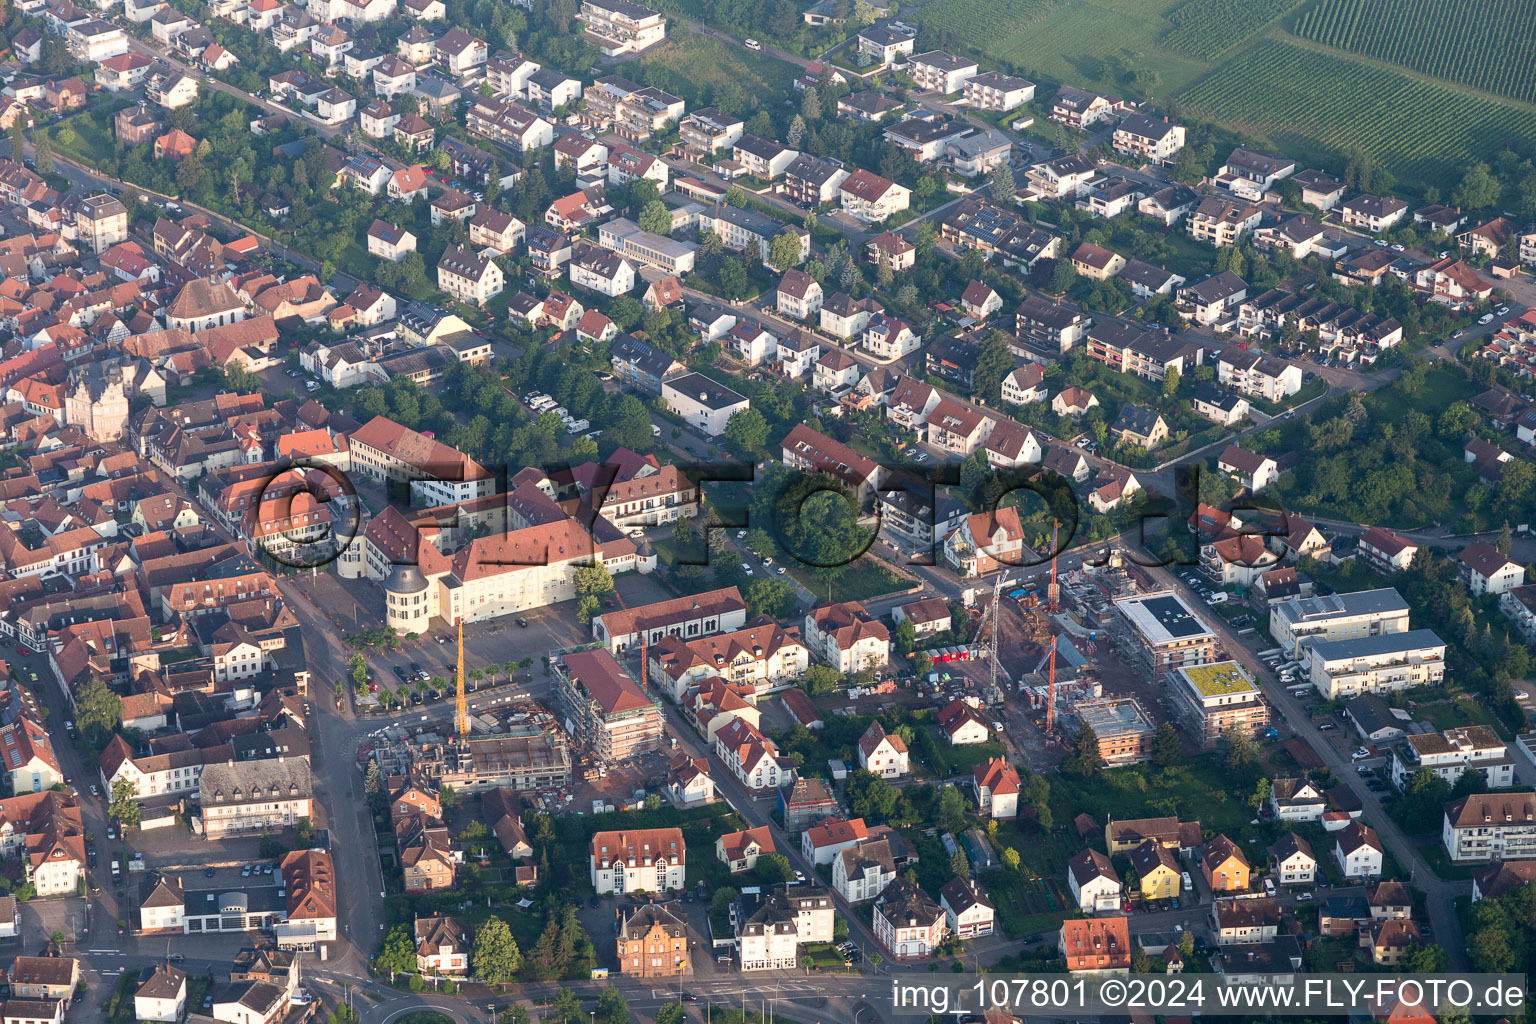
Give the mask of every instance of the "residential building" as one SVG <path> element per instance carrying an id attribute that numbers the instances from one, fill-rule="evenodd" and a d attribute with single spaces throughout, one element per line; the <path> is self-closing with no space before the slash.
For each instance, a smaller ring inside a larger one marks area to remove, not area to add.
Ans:
<path id="1" fill-rule="evenodd" d="M 897 212 L 907 209 L 910 199 L 910 189 L 861 168 L 846 177 L 838 187 L 841 206 L 844 211 L 866 225 L 881 223 Z"/>
<path id="2" fill-rule="evenodd" d="M 1182 870 L 1174 853 L 1165 844 L 1148 837 L 1129 851 L 1129 861 L 1138 880 L 1140 895 L 1144 901 L 1168 900 L 1180 895 Z"/>
<path id="3" fill-rule="evenodd" d="M 887 886 L 876 902 L 873 916 L 875 937 L 895 959 L 905 959 L 933 955 L 947 936 L 947 918 L 944 910 L 913 884 L 899 880 Z"/>
<path id="4" fill-rule="evenodd" d="M 959 92 L 970 79 L 977 76 L 979 69 L 975 62 L 938 50 L 909 55 L 906 64 L 906 72 L 914 81 L 919 89 L 925 91 L 935 91 L 946 95 Z"/>
<path id="5" fill-rule="evenodd" d="M 669 904 L 645 904 L 621 909 L 616 927 L 616 947 L 620 973 L 628 977 L 653 978 L 667 978 L 687 974 L 689 969 L 687 923 Z"/>
<path id="6" fill-rule="evenodd" d="M 1362 194 L 1344 202 L 1340 208 L 1340 219 L 1346 225 L 1363 229 L 1373 234 L 1383 232 L 1401 220 L 1408 212 L 1408 203 L 1393 197 L 1384 197 Z"/>
<path id="7" fill-rule="evenodd" d="M 1278 602 L 1270 606 L 1269 627 L 1271 636 L 1292 658 L 1300 656 L 1304 642 L 1310 640 L 1332 641 L 1407 632 L 1409 628 L 1409 606 L 1394 588 L 1381 588 L 1374 590 L 1332 594 L 1309 598 L 1294 598 Z"/>
<path id="8" fill-rule="evenodd" d="M 1273 877 L 1279 885 L 1290 886 L 1311 885 L 1316 881 L 1317 862 L 1310 845 L 1305 838 L 1293 832 L 1287 832 L 1269 847 Z"/>
<path id="9" fill-rule="evenodd" d="M 1122 101 L 1106 96 L 1069 86 L 1063 85 L 1051 101 L 1050 119 L 1072 128 L 1087 129 L 1093 125 L 1110 120 L 1126 109 Z"/>
<path id="10" fill-rule="evenodd" d="M 1205 843 L 1200 852 L 1199 867 L 1206 884 L 1213 893 L 1226 892 L 1246 892 L 1249 888 L 1250 866 L 1242 848 L 1224 835 L 1217 835 Z"/>
<path id="11" fill-rule="evenodd" d="M 1342 875 L 1347 879 L 1370 879 L 1379 877 L 1382 873 L 1384 848 L 1374 831 L 1359 821 L 1352 821 L 1346 827 L 1335 834 L 1334 856 Z"/>
<path id="12" fill-rule="evenodd" d="M 1214 196 L 1202 200 L 1189 216 L 1189 233 L 1197 240 L 1217 246 L 1235 245 L 1242 235 L 1258 226 L 1262 217 L 1262 210 L 1256 206 L 1231 201 Z"/>
<path id="13" fill-rule="evenodd" d="M 905 743 L 898 735 L 886 733 L 879 721 L 871 723 L 857 744 L 859 766 L 883 778 L 897 778 L 909 773 L 909 753 Z"/>
<path id="14" fill-rule="evenodd" d="M 1121 917 L 1068 920 L 1062 923 L 1057 950 L 1065 961 L 1069 974 L 1083 974 L 1125 976 L 1129 974 L 1132 954 L 1127 918 Z"/>
<path id="15" fill-rule="evenodd" d="M 1524 585 L 1525 571 L 1523 566 L 1509 558 L 1492 545 L 1485 542 L 1477 541 L 1460 550 L 1456 557 L 1472 595 L 1500 595 Z"/>
<path id="16" fill-rule="evenodd" d="M 1515 764 L 1504 741 L 1487 725 L 1469 725 L 1441 731 L 1409 735 L 1393 748 L 1390 761 L 1392 781 L 1401 789 L 1406 789 L 1409 778 L 1421 770 L 1430 771 L 1454 786 L 1467 771 L 1481 771 L 1487 789 L 1506 789 L 1515 784 Z"/>
<path id="17" fill-rule="evenodd" d="M 1445 644 L 1431 629 L 1413 629 L 1405 632 L 1334 641 L 1307 640 L 1301 647 L 1309 668 L 1309 681 L 1328 700 L 1365 693 L 1386 693 L 1440 684 L 1445 675 Z"/>
<path id="18" fill-rule="evenodd" d="M 880 485 L 884 477 L 883 469 L 878 464 L 850 447 L 824 435 L 803 424 L 794 427 L 781 443 L 782 461 L 785 466 L 803 471 L 820 473 L 831 477 L 849 488 L 861 506 L 865 504 Z"/>
<path id="19" fill-rule="evenodd" d="M 973 878 L 954 877 L 940 889 L 940 904 L 945 912 L 948 933 L 958 938 L 965 939 L 980 937 L 992 934 L 995 926 L 995 909 L 987 894 Z"/>
<path id="20" fill-rule="evenodd" d="M 983 576 L 996 570 L 1025 564 L 1027 547 L 1024 542 L 1023 528 L 1016 508 L 1010 507 L 968 516 L 944 542 L 945 561 L 965 578 Z"/>
<path id="21" fill-rule="evenodd" d="M 299 759 L 274 759 L 247 762 L 206 764 L 198 781 L 204 837 L 213 840 L 235 835 L 247 835 L 269 830 L 278 831 L 293 827 L 301 818 L 313 818 L 313 791 L 308 761 Z"/>
<path id="22" fill-rule="evenodd" d="M 730 417 L 749 408 L 749 400 L 699 372 L 663 380 L 661 396 L 670 410 L 681 416 L 687 425 L 706 436 L 715 437 L 723 435 Z"/>
<path id="23" fill-rule="evenodd" d="M 726 864 L 731 874 L 739 874 L 754 869 L 760 855 L 777 853 L 769 826 L 760 827 L 720 835 L 716 841 L 716 858 Z"/>
<path id="24" fill-rule="evenodd" d="M 1122 883 L 1107 855 L 1091 848 L 1085 848 L 1073 856 L 1068 862 L 1068 888 L 1080 911 L 1091 914 L 1103 911 L 1118 911 L 1122 900 Z"/>
<path id="25" fill-rule="evenodd" d="M 1208 664 L 1174 666 L 1167 676 L 1167 688 L 1174 715 L 1197 742 L 1207 749 L 1212 748 L 1228 730 L 1234 729 L 1251 736 L 1266 728 L 1270 720 L 1270 708 L 1263 698 L 1259 687 L 1235 661 Z"/>
<path id="26" fill-rule="evenodd" d="M 988 72 L 972 75 L 963 82 L 964 100 L 967 106 L 977 109 L 1005 112 L 1014 110 L 1035 98 L 1036 87 L 1033 82 L 996 72 Z"/>
<path id="27" fill-rule="evenodd" d="M 1450 859 L 1455 862 L 1497 861 L 1516 862 L 1529 860 L 1536 851 L 1536 795 L 1527 793 L 1470 795 L 1445 804 L 1442 839 Z"/>
<path id="28" fill-rule="evenodd" d="M 1112 134 L 1112 143 L 1115 151 L 1148 163 L 1163 164 L 1170 162 L 1184 145 L 1186 132 L 1183 126 L 1170 123 L 1166 118 L 1156 119 L 1136 113 L 1123 119 Z"/>
<path id="29" fill-rule="evenodd" d="M 1159 675 L 1178 667 L 1207 665 L 1215 660 L 1217 634 L 1178 595 L 1170 591 L 1121 598 L 1113 602 L 1116 611 L 1129 626 L 1135 653 L 1140 663 Z"/>
<path id="30" fill-rule="evenodd" d="M 1001 758 L 991 758 L 987 762 L 973 766 L 973 782 L 979 813 L 994 819 L 1011 819 L 1017 816 L 1021 782 L 1016 769 Z"/>
<path id="31" fill-rule="evenodd" d="M 686 847 L 681 828 L 659 828 L 642 830 L 599 831 L 590 840 L 590 880 L 598 895 L 621 895 L 640 892 L 663 893 L 681 889 L 685 886 Z"/>
<path id="32" fill-rule="evenodd" d="M 660 711 L 607 650 L 600 649 L 563 654 L 556 665 L 557 693 L 569 720 L 574 726 L 573 737 L 601 762 L 620 761 L 661 747 L 663 726 Z"/>
<path id="33" fill-rule="evenodd" d="M 1263 490 L 1279 476 L 1278 463 L 1272 458 L 1246 450 L 1235 444 L 1229 444 L 1217 459 L 1217 470 L 1234 477 L 1242 489 L 1254 494 Z"/>
<path id="34" fill-rule="evenodd" d="M 666 34 L 666 20 L 664 16 L 628 0 L 583 0 L 578 17 L 585 27 L 587 36 L 597 43 L 606 58 L 638 53 L 662 41 Z"/>

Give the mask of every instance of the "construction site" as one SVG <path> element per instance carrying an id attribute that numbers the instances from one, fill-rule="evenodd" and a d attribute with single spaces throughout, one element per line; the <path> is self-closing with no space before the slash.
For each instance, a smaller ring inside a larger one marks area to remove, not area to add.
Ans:
<path id="1" fill-rule="evenodd" d="M 1094 729 L 1107 765 L 1128 764 L 1146 760 L 1156 726 L 1167 717 L 1160 704 L 1163 682 L 1141 666 L 1119 630 L 1113 602 L 1142 593 L 1148 581 L 1112 549 L 1098 563 L 1062 571 L 1056 561 L 1020 579 L 1002 572 L 990 587 L 976 587 L 967 593 L 977 622 L 974 645 L 980 655 L 973 661 L 937 666 L 953 677 L 962 673 L 973 691 L 1004 700 L 1000 715 L 1008 721 L 1010 736 L 1026 763 L 1045 768 L 1064 756 L 1063 741 L 1085 724 Z"/>

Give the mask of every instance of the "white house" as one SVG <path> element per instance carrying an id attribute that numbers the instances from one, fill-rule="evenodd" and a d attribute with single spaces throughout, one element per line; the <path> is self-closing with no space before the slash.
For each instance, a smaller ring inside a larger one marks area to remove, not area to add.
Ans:
<path id="1" fill-rule="evenodd" d="M 1383 869 L 1383 847 L 1375 832 L 1359 821 L 1354 821 L 1337 833 L 1334 852 L 1335 859 L 1344 878 L 1359 879 L 1379 877 Z"/>
<path id="2" fill-rule="evenodd" d="M 858 758 L 860 767 L 865 769 L 882 778 L 896 778 L 909 774 L 909 754 L 906 744 L 899 736 L 887 734 L 879 722 L 875 720 L 868 728 L 858 742 Z"/>
<path id="3" fill-rule="evenodd" d="M 1273 878 L 1281 885 L 1310 885 L 1315 881 L 1317 862 L 1308 841 L 1294 833 L 1286 833 L 1269 848 L 1273 869 Z"/>
<path id="4" fill-rule="evenodd" d="M 663 893 L 684 888 L 686 848 L 681 828 L 658 828 L 639 830 L 606 831 L 593 834 L 590 845 L 590 878 L 595 891 L 600 895 L 642 892 Z"/>
<path id="5" fill-rule="evenodd" d="M 940 905 L 944 909 L 949 933 L 963 939 L 985 936 L 993 933 L 995 926 L 995 909 L 988 895 L 973 878 L 954 877 L 940 889 Z"/>
<path id="6" fill-rule="evenodd" d="M 1524 585 L 1524 567 L 1509 558 L 1492 545 L 1484 542 L 1476 542 L 1462 549 L 1457 558 L 1461 565 L 1471 591 L 1475 595 L 1489 594 L 1499 595 Z"/>
<path id="7" fill-rule="evenodd" d="M 662 383 L 661 396 L 671 411 L 682 417 L 688 426 L 701 432 L 706 437 L 722 436 L 731 416 L 751 407 L 748 399 L 701 373 L 690 373 L 685 375 L 668 379 Z"/>
<path id="8" fill-rule="evenodd" d="M 1108 856 L 1089 847 L 1080 851 L 1069 860 L 1068 869 L 1069 888 L 1080 910 L 1089 913 L 1119 910 L 1122 898 L 1122 883 Z"/>

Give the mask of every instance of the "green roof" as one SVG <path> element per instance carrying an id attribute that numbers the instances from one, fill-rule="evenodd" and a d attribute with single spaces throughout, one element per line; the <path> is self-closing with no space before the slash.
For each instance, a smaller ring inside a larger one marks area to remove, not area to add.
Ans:
<path id="1" fill-rule="evenodd" d="M 1210 697 L 1250 692 L 1257 690 L 1256 685 L 1235 662 L 1224 662 L 1210 665 L 1187 667 L 1181 669 L 1193 685 L 1203 696 Z"/>

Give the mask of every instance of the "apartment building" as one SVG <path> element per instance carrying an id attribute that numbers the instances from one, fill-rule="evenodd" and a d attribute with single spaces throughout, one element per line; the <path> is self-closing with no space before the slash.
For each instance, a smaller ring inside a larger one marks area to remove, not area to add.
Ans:
<path id="1" fill-rule="evenodd" d="M 266 831 L 279 832 L 292 827 L 302 818 L 313 818 L 313 788 L 308 760 L 290 758 L 207 764 L 198 783 L 204 836 L 210 840 L 236 835 L 248 835 Z"/>
<path id="2" fill-rule="evenodd" d="M 639 830 L 602 831 L 594 834 L 590 842 L 590 879 L 598 895 L 623 895 L 627 893 L 664 893 L 681 889 L 685 886 L 686 846 L 681 828 L 658 828 Z"/>
<path id="3" fill-rule="evenodd" d="M 1408 212 L 1408 203 L 1393 197 L 1384 197 L 1364 194 L 1345 201 L 1340 208 L 1340 218 L 1344 224 L 1374 233 L 1385 231 L 1400 221 Z"/>
<path id="4" fill-rule="evenodd" d="M 1174 592 L 1163 592 L 1123 598 L 1114 602 L 1115 609 L 1130 628 L 1136 653 L 1140 662 L 1158 675 L 1180 667 L 1205 665 L 1215 661 L 1217 634 Z"/>
<path id="5" fill-rule="evenodd" d="M 1249 204 L 1236 202 L 1213 196 L 1202 200 L 1189 216 L 1188 229 L 1193 239 L 1217 246 L 1235 245 L 1242 235 L 1258 226 L 1262 217 L 1262 208 Z"/>
<path id="6" fill-rule="evenodd" d="M 1036 85 L 1026 80 L 996 72 L 987 72 L 975 75 L 965 80 L 963 87 L 965 104 L 971 108 L 1004 112 L 1011 111 L 1035 99 Z"/>
<path id="7" fill-rule="evenodd" d="M 577 16 L 585 28 L 586 35 L 599 45 L 604 56 L 611 57 L 639 53 L 665 39 L 667 23 L 663 15 L 628 0 L 584 0 Z"/>
<path id="8" fill-rule="evenodd" d="M 1408 735 L 1393 749 L 1390 765 L 1393 782 L 1401 789 L 1405 789 L 1409 778 L 1419 770 L 1429 770 L 1454 786 L 1463 774 L 1469 771 L 1481 771 L 1488 789 L 1507 789 L 1515 783 L 1515 765 L 1505 743 L 1488 725 L 1471 725 L 1438 732 Z"/>
<path id="9" fill-rule="evenodd" d="M 1423 686 L 1439 685 L 1444 679 L 1446 646 L 1432 630 L 1416 629 L 1403 632 L 1335 641 L 1307 640 L 1301 647 L 1309 666 L 1309 681 L 1327 699 L 1350 697 L 1366 693 L 1387 693 Z"/>
<path id="10" fill-rule="evenodd" d="M 501 267 L 488 256 L 450 244 L 445 249 L 437 267 L 439 288 L 460 301 L 481 307 L 504 289 L 505 277 Z"/>
<path id="11" fill-rule="evenodd" d="M 1451 860 L 1455 862 L 1524 861 L 1536 858 L 1536 793 L 1480 794 L 1466 796 L 1445 805 L 1442 830 L 1442 841 Z"/>
<path id="12" fill-rule="evenodd" d="M 1300 391 L 1304 376 L 1300 368 L 1286 360 L 1229 345 L 1217 355 L 1217 382 L 1247 396 L 1278 402 Z"/>
<path id="13" fill-rule="evenodd" d="M 906 71 L 912 78 L 920 90 L 937 92 L 947 95 L 961 91 L 967 82 L 978 74 L 979 68 L 976 62 L 939 50 L 909 56 L 906 65 Z"/>
<path id="14" fill-rule="evenodd" d="M 1159 119 L 1137 114 L 1133 114 L 1125 118 L 1116 128 L 1112 136 L 1113 147 L 1117 152 L 1148 163 L 1165 164 L 1172 160 L 1185 144 L 1186 131 L 1183 126 L 1171 123 L 1165 118 Z"/>
<path id="15" fill-rule="evenodd" d="M 1263 699 L 1259 687 L 1237 662 L 1226 661 L 1209 664 L 1174 667 L 1166 676 L 1166 686 L 1175 716 L 1197 742 L 1207 749 L 1214 747 L 1223 734 L 1232 729 L 1252 736 L 1268 726 L 1271 716 L 1269 705 Z"/>
<path id="16" fill-rule="evenodd" d="M 887 663 L 890 656 L 890 638 L 888 628 L 857 602 L 844 602 L 819 606 L 806 613 L 802 635 L 810 651 L 844 674 L 853 674 L 867 668 L 877 668 Z"/>
<path id="17" fill-rule="evenodd" d="M 617 761 L 661 748 L 663 725 L 660 711 L 607 650 L 597 649 L 561 655 L 555 672 L 560 702 L 574 728 L 573 736 L 579 745 L 589 749 L 600 763 Z"/>
<path id="18" fill-rule="evenodd" d="M 353 468 L 378 481 L 410 485 L 414 502 L 427 506 L 450 505 L 483 497 L 493 491 L 495 477 L 473 460 L 454 449 L 381 416 L 377 416 L 350 435 L 349 440 Z"/>
<path id="19" fill-rule="evenodd" d="M 1293 598 L 1275 603 L 1270 608 L 1270 634 L 1292 659 L 1301 655 L 1303 643 L 1309 640 L 1325 642 L 1408 632 L 1409 628 L 1409 605 L 1394 588 L 1381 588 L 1375 590 L 1333 594 L 1308 598 Z"/>
<path id="20" fill-rule="evenodd" d="M 655 644 L 668 635 L 688 640 L 742 628 L 746 622 L 746 604 L 735 586 L 631 608 L 610 610 L 592 619 L 592 636 L 604 645 L 611 654 L 618 655 L 641 643 Z"/>
<path id="21" fill-rule="evenodd" d="M 676 914 L 669 904 L 644 904 L 621 909 L 616 927 L 616 947 L 620 973 L 628 977 L 653 978 L 669 978 L 688 973 L 687 922 Z"/>
<path id="22" fill-rule="evenodd" d="M 826 475 L 848 487 L 862 507 L 880 485 L 884 477 L 883 468 L 872 460 L 846 445 L 822 434 L 803 424 L 797 424 L 781 443 L 782 463 L 789 468 Z"/>

